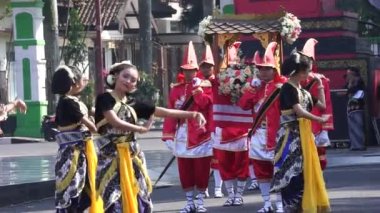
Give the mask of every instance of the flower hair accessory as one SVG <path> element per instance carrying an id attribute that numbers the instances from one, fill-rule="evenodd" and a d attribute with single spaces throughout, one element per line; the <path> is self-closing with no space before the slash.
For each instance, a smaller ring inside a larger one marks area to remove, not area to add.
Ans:
<path id="1" fill-rule="evenodd" d="M 111 74 L 108 74 L 106 78 L 106 81 L 108 85 L 114 85 L 115 83 L 115 76 Z"/>
<path id="2" fill-rule="evenodd" d="M 285 16 L 280 19 L 282 28 L 281 31 L 281 37 L 282 35 L 285 39 L 287 43 L 292 44 L 297 40 L 301 32 L 301 29 L 300 20 L 295 16 L 291 13 L 286 13 Z"/>

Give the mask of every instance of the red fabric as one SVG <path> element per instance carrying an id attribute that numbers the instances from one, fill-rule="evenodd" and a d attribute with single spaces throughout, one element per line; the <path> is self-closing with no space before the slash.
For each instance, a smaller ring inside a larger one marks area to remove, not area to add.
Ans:
<path id="1" fill-rule="evenodd" d="M 237 178 L 239 180 L 246 180 L 249 176 L 249 162 L 248 151 L 244 151 L 236 152 L 231 151 L 219 150 L 218 158 L 219 162 L 219 170 L 223 181 L 229 180 L 233 180 Z"/>
<path id="2" fill-rule="evenodd" d="M 211 157 L 195 158 L 181 158 L 177 157 L 178 164 L 179 174 L 181 185 L 184 190 L 191 189 L 195 187 L 200 190 L 205 190 L 208 186 L 210 169 L 210 165 Z"/>
<path id="3" fill-rule="evenodd" d="M 259 88 L 252 88 L 244 92 L 243 96 L 239 100 L 238 104 L 241 108 L 245 110 L 254 109 L 254 106 L 262 99 L 264 99 L 272 94 L 277 88 L 282 83 L 286 82 L 286 78 L 279 77 L 276 81 L 272 81 L 267 83 L 263 83 Z M 278 97 L 273 104 L 269 108 L 266 112 L 262 120 L 267 122 L 267 150 L 273 150 L 276 145 L 276 135 L 280 125 L 279 121 L 281 113 L 280 112 L 280 102 Z M 253 118 L 256 119 L 258 115 L 253 111 Z M 253 129 L 253 133 L 257 130 Z"/>
<path id="4" fill-rule="evenodd" d="M 313 73 L 313 74 L 309 76 L 307 80 L 303 85 L 307 85 L 314 77 L 315 75 L 320 77 L 322 81 L 322 83 L 324 87 L 324 91 L 326 103 L 326 109 L 322 110 L 317 107 L 313 107 L 312 112 L 313 115 L 319 116 L 326 115 L 330 115 L 330 119 L 325 123 L 322 125 L 321 123 L 314 121 L 312 121 L 312 130 L 314 134 L 318 134 L 323 130 L 333 130 L 334 128 L 333 119 L 332 104 L 331 100 L 329 83 L 329 79 L 322 75 L 321 74 Z M 318 87 L 319 87 L 318 83 L 314 83 L 312 87 L 311 87 L 309 91 L 312 96 L 316 98 L 320 97 L 319 96 L 319 91 Z"/>
<path id="5" fill-rule="evenodd" d="M 217 170 L 219 170 L 219 162 L 218 157 L 220 150 L 217 149 L 213 149 L 213 155 L 211 161 L 211 168 Z"/>
<path id="6" fill-rule="evenodd" d="M 326 147 L 317 147 L 317 150 L 320 162 L 321 168 L 323 171 L 326 168 L 327 164 L 326 151 Z"/>
<path id="7" fill-rule="evenodd" d="M 263 180 L 268 180 L 272 179 L 273 175 L 273 163 L 269 161 L 264 161 L 260 160 L 252 159 L 254 171 L 256 177 L 258 181 Z"/>
<path id="8" fill-rule="evenodd" d="M 243 137 L 247 134 L 249 128 L 251 127 L 253 120 L 251 120 L 248 122 L 238 121 L 226 120 L 216 119 L 215 116 L 224 116 L 239 117 L 252 118 L 252 116 L 248 114 L 240 114 L 232 112 L 222 112 L 215 110 L 218 106 L 235 106 L 231 101 L 231 97 L 229 96 L 219 94 L 218 88 L 219 86 L 218 79 L 213 76 L 213 78 L 208 80 L 212 83 L 213 99 L 214 109 L 213 113 L 214 117 L 213 121 L 215 126 L 223 129 L 222 134 L 222 142 L 230 142 L 239 139 Z"/>
<path id="9" fill-rule="evenodd" d="M 204 128 L 199 128 L 196 119 L 187 119 L 188 131 L 188 140 L 187 147 L 192 148 L 196 147 L 207 141 L 211 139 L 211 132 L 213 131 L 212 112 L 212 94 L 211 87 L 205 87 L 199 90 L 199 88 L 194 88 L 191 83 L 186 83 L 182 84 L 179 84 L 173 87 L 170 92 L 169 99 L 168 108 L 175 108 L 175 102 L 185 95 L 185 100 L 188 100 L 192 94 L 194 99 L 193 103 L 187 111 L 194 111 L 201 112 L 204 116 L 208 122 Z M 177 129 L 178 119 L 172 118 L 165 118 L 163 126 L 163 135 L 162 140 L 173 140 Z M 180 123 L 186 122 L 183 119 Z"/>

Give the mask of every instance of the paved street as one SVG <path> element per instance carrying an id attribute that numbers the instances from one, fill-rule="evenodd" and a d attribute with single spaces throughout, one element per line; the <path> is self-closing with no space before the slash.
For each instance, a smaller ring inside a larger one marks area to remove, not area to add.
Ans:
<path id="1" fill-rule="evenodd" d="M 331 201 L 333 212 L 350 212 L 354 213 L 358 212 L 365 213 L 380 212 L 380 147 L 374 147 L 364 151 L 353 152 L 346 149 L 334 149 L 328 150 L 329 167 L 325 173 L 326 180 Z M 57 147 L 55 143 L 35 143 L 33 144 L 4 144 L 0 145 L 0 185 L 18 184 L 22 182 L 51 179 L 53 178 L 52 167 L 54 164 L 54 156 Z M 175 162 L 174 163 L 159 184 L 161 188 L 155 190 L 152 195 L 156 212 L 175 212 L 184 206 L 184 196 L 178 182 L 178 174 Z M 170 160 L 171 156 L 159 139 L 160 132 L 152 132 L 141 137 L 140 142 L 146 154 L 150 174 L 153 180 L 156 180 L 166 163 Z M 252 212 L 261 207 L 261 198 L 258 191 L 246 192 L 244 207 L 221 207 L 225 199 L 207 199 L 206 202 L 209 212 Z M 54 203 L 53 198 L 49 198 L 11 206 L 0 208 L 0 212 L 14 213 L 25 212 L 54 212 Z M 34 159 L 34 163 L 30 167 L 31 162 L 30 159 Z M 209 192 L 212 194 L 212 187 Z"/>
<path id="2" fill-rule="evenodd" d="M 328 169 L 325 174 L 326 176 L 327 184 L 332 206 L 332 212 L 353 213 L 375 213 L 380 211 L 380 163 L 375 166 L 363 166 L 345 167 Z M 154 191 L 153 196 L 155 207 L 155 212 L 177 212 L 184 204 L 183 195 L 179 186 L 175 185 L 170 187 L 158 189 Z M 241 207 L 221 207 L 225 199 L 207 199 L 206 202 L 209 212 L 221 213 L 228 212 L 253 212 L 260 207 L 261 199 L 257 190 L 253 192 L 247 192 L 245 199 L 245 205 Z M 54 200 L 51 198 L 4 208 L 0 208 L 0 213 L 16 213 L 25 212 L 46 213 L 55 211 L 53 206 Z"/>

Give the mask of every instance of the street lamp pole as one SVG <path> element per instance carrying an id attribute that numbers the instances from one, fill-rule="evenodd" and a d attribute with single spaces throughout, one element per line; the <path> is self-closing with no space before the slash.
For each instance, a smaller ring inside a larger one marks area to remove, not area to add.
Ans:
<path id="1" fill-rule="evenodd" d="M 96 28 L 95 49 L 95 61 L 96 69 L 95 67 L 96 73 L 96 77 L 95 81 L 96 85 L 96 94 L 100 94 L 104 92 L 103 73 L 103 56 L 102 58 L 103 52 L 102 41 L 101 37 L 102 29 L 102 21 L 101 4 L 101 0 L 95 0 L 95 8 Z"/>

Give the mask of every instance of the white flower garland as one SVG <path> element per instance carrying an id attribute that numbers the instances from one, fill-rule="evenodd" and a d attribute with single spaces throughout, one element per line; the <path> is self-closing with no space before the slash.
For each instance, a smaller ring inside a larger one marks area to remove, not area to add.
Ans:
<path id="1" fill-rule="evenodd" d="M 300 21 L 297 17 L 290 13 L 286 13 L 284 17 L 281 18 L 281 27 L 282 25 L 281 33 L 281 37 L 282 35 L 285 39 L 287 43 L 292 44 L 297 40 L 301 32 L 301 28 Z"/>
<path id="2" fill-rule="evenodd" d="M 199 23 L 198 34 L 200 36 L 204 39 L 205 35 L 205 32 L 208 26 L 209 25 L 212 18 L 212 16 L 208 16 L 206 17 Z"/>

